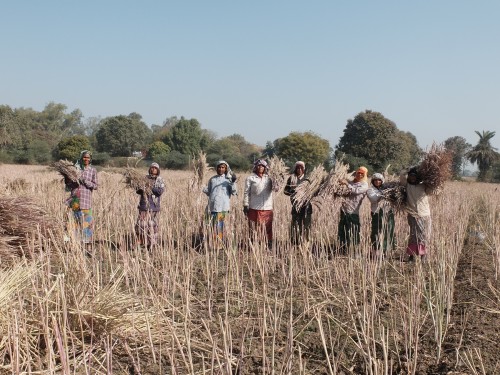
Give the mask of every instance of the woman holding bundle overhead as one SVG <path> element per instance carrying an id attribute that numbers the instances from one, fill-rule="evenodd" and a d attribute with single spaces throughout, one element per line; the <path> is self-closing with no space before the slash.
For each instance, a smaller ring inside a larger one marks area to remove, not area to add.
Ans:
<path id="1" fill-rule="evenodd" d="M 268 165 L 265 160 L 257 159 L 254 164 L 253 173 L 245 180 L 244 201 L 244 213 L 248 218 L 251 234 L 255 235 L 263 229 L 267 238 L 267 244 L 268 248 L 272 248 L 273 233 L 272 229 L 273 219 L 273 204 L 272 181 L 268 174 Z"/>
<path id="2" fill-rule="evenodd" d="M 160 168 L 158 164 L 154 162 L 150 166 L 146 178 L 148 181 L 146 185 L 146 189 L 139 189 L 135 191 L 140 195 L 140 199 L 138 207 L 139 212 L 135 227 L 136 234 L 138 237 L 140 246 L 145 246 L 149 249 L 153 246 L 157 244 L 158 230 L 158 222 L 160 207 L 161 196 L 165 189 L 165 185 L 164 181 L 160 175 Z"/>
<path id="3" fill-rule="evenodd" d="M 236 181 L 236 175 L 232 173 L 227 162 L 222 160 L 217 162 L 216 168 L 217 174 L 209 179 L 207 187 L 202 190 L 208 197 L 208 201 L 207 214 L 209 223 L 210 223 L 214 233 L 214 237 L 221 241 L 224 237 L 225 222 L 230 210 L 230 197 L 237 194 Z"/>
<path id="4" fill-rule="evenodd" d="M 305 176 L 305 163 L 302 161 L 296 161 L 293 174 L 288 179 L 284 191 L 285 195 L 290 196 L 290 200 L 292 205 L 291 216 L 292 216 L 291 223 L 291 239 L 293 244 L 298 244 L 300 241 L 309 239 L 311 225 L 312 205 L 309 203 L 297 209 L 295 198 L 295 190 L 300 184 L 307 180 Z"/>
<path id="5" fill-rule="evenodd" d="M 406 202 L 407 218 L 410 231 L 410 235 L 406 251 L 408 256 L 408 261 L 414 261 L 415 256 L 420 256 L 423 261 L 428 252 L 428 247 L 430 242 L 431 228 L 431 215 L 427 189 L 418 172 L 417 167 L 412 167 L 407 171 L 403 170 L 400 175 L 400 183 L 406 187 Z"/>
<path id="6" fill-rule="evenodd" d="M 70 191 L 70 197 L 66 202 L 72 213 L 69 218 L 68 227 L 68 232 L 72 235 L 75 240 L 80 241 L 87 247 L 91 247 L 93 238 L 93 228 L 94 222 L 92 208 L 92 192 L 97 189 L 98 185 L 97 172 L 95 168 L 91 166 L 92 158 L 91 151 L 85 150 L 80 153 L 79 158 L 75 165 L 77 172 L 78 180 L 74 181 L 66 177 L 65 180 L 66 189 Z"/>
<path id="7" fill-rule="evenodd" d="M 344 180 L 340 181 L 349 188 L 349 194 L 345 196 L 341 207 L 340 218 L 338 226 L 338 230 L 339 252 L 343 254 L 347 254 L 350 247 L 359 244 L 360 240 L 360 222 L 359 209 L 368 189 L 367 178 L 368 169 L 362 166 L 358 168 L 352 181 Z"/>
<path id="8" fill-rule="evenodd" d="M 371 186 L 367 192 L 367 196 L 371 203 L 371 235 L 370 235 L 372 250 L 372 256 L 376 258 L 382 255 L 385 256 L 392 247 L 394 243 L 394 224 L 395 226 L 394 214 L 389 202 L 385 201 L 383 193 L 384 187 L 384 176 L 380 173 L 374 173 L 371 178 Z"/>

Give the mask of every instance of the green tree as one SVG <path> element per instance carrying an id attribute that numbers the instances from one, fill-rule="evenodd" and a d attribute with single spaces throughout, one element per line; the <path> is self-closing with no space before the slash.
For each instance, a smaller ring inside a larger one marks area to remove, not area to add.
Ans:
<path id="1" fill-rule="evenodd" d="M 83 150 L 88 150 L 91 148 L 89 138 L 84 135 L 76 135 L 64 139 L 60 141 L 54 150 L 53 154 L 56 159 L 60 159 L 75 160 L 79 157 L 80 152 Z"/>
<path id="2" fill-rule="evenodd" d="M 207 131 L 201 128 L 200 123 L 195 119 L 188 120 L 181 116 L 181 119 L 170 128 L 163 138 L 163 142 L 169 146 L 173 151 L 177 151 L 183 154 L 191 157 L 199 154 L 200 151 L 205 151 L 213 141 L 213 136 Z"/>
<path id="3" fill-rule="evenodd" d="M 336 156 L 346 155 L 346 160 L 350 158 L 359 158 L 368 162 L 372 167 L 374 171 L 383 171 L 389 164 L 393 171 L 398 171 L 403 167 L 418 163 L 423 151 L 419 147 L 414 135 L 409 132 L 404 132 L 399 130 L 394 122 L 384 117 L 381 113 L 373 111 L 367 110 L 360 113 L 353 119 L 349 119 L 343 133 L 344 133 L 336 147 Z M 356 168 L 353 164 L 351 167 Z"/>
<path id="4" fill-rule="evenodd" d="M 106 152 L 113 156 L 131 156 L 133 151 L 137 151 L 145 149 L 151 138 L 151 131 L 141 119 L 140 115 L 133 113 L 128 116 L 121 115 L 112 117 L 105 118 L 101 123 L 95 135 L 97 143 L 97 151 Z"/>
<path id="5" fill-rule="evenodd" d="M 311 169 L 318 165 L 326 163 L 329 157 L 331 149 L 328 140 L 322 138 L 312 132 L 291 132 L 288 136 L 277 139 L 273 142 L 275 153 L 278 157 L 282 158 L 287 165 L 293 166 L 296 161 L 301 160 L 305 162 L 309 169 Z"/>
<path id="6" fill-rule="evenodd" d="M 466 142 L 465 138 L 459 136 L 455 136 L 449 138 L 445 140 L 444 145 L 446 149 L 452 153 L 452 170 L 453 178 L 459 179 L 462 173 L 466 160 L 466 153 L 470 150 L 472 146 Z"/>
<path id="7" fill-rule="evenodd" d="M 499 159 L 500 155 L 496 151 L 497 149 L 492 146 L 490 142 L 495 135 L 495 131 L 484 131 L 483 129 L 482 133 L 475 131 L 479 138 L 478 144 L 471 149 L 466 155 L 468 159 L 472 164 L 477 163 L 479 170 L 478 181 L 486 181 L 490 174 L 492 165 Z"/>
<path id="8" fill-rule="evenodd" d="M 147 155 L 149 159 L 153 160 L 160 164 L 162 167 L 166 162 L 169 154 L 171 150 L 170 149 L 166 144 L 160 141 L 155 141 L 149 146 Z"/>
<path id="9" fill-rule="evenodd" d="M 211 165 L 215 164 L 218 160 L 224 160 L 229 163 L 232 169 L 239 170 L 246 169 L 250 166 L 254 159 L 256 157 L 261 154 L 261 149 L 258 147 L 246 141 L 244 137 L 238 134 L 233 134 L 233 135 L 216 140 L 207 148 L 207 160 Z"/>

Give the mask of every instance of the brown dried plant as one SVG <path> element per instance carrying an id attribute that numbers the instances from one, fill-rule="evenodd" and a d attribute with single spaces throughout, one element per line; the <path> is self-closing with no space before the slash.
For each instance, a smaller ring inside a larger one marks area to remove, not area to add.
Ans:
<path id="1" fill-rule="evenodd" d="M 78 172 L 74 164 L 67 160 L 60 160 L 53 163 L 52 162 L 51 168 L 55 170 L 61 174 L 65 179 L 78 184 L 79 180 Z"/>
<path id="2" fill-rule="evenodd" d="M 287 178 L 288 174 L 288 168 L 285 164 L 283 160 L 275 155 L 269 160 L 269 176 L 272 181 L 273 185 L 273 191 L 277 192 L 283 189 L 286 183 Z"/>
<path id="3" fill-rule="evenodd" d="M 452 174 L 451 171 L 452 156 L 450 152 L 445 149 L 444 146 L 433 143 L 430 149 L 424 154 L 424 158 L 417 168 L 419 176 L 431 194 L 437 195 L 441 193 L 447 180 L 450 180 Z"/>
<path id="4" fill-rule="evenodd" d="M 151 180 L 146 177 L 142 172 L 134 168 L 127 167 L 123 174 L 125 178 L 125 183 L 130 187 L 135 190 L 142 190 L 145 195 L 151 195 L 152 191 Z"/>

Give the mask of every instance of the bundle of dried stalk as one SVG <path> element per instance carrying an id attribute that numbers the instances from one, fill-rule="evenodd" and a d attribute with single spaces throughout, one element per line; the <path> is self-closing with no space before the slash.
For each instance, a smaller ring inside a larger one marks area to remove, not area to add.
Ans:
<path id="1" fill-rule="evenodd" d="M 417 168 L 420 179 L 422 180 L 428 191 L 431 194 L 437 195 L 441 193 L 444 187 L 445 182 L 451 178 L 451 170 L 452 156 L 450 152 L 445 149 L 443 145 L 437 145 L 434 143 L 429 151 L 426 152 L 422 161 Z"/>
<path id="2" fill-rule="evenodd" d="M 393 181 L 385 182 L 383 186 L 382 191 L 383 198 L 391 204 L 393 210 L 398 212 L 403 210 L 405 208 L 406 196 L 406 188 L 397 181 L 395 180 Z"/>
<path id="3" fill-rule="evenodd" d="M 193 188 L 198 187 L 199 189 L 202 185 L 207 174 L 212 169 L 208 164 L 206 160 L 206 155 L 204 152 L 200 152 L 197 158 L 193 160 L 192 165 L 194 171 L 194 175 L 190 182 L 190 187 Z"/>
<path id="4" fill-rule="evenodd" d="M 144 173 L 134 168 L 127 167 L 124 173 L 125 183 L 130 187 L 135 190 L 142 190 L 144 194 L 148 195 L 152 195 L 152 190 L 151 181 Z"/>
<path id="5" fill-rule="evenodd" d="M 0 197 L 0 260 L 4 263 L 28 253 L 27 246 L 31 235 L 36 232 L 44 236 L 49 237 L 50 231 L 55 232 L 57 227 L 55 219 L 48 216 L 42 208 L 38 206 L 31 200 L 25 197 Z M 38 244 L 33 242 L 35 248 Z"/>
<path id="6" fill-rule="evenodd" d="M 64 178 L 72 182 L 74 182 L 78 183 L 79 178 L 77 169 L 76 168 L 73 163 L 72 163 L 67 160 L 59 160 L 59 161 L 52 163 L 51 167 L 61 174 Z"/>
<path id="7" fill-rule="evenodd" d="M 269 164 L 269 173 L 268 171 L 269 176 L 272 181 L 272 188 L 275 192 L 279 191 L 283 189 L 286 183 L 288 175 L 288 168 L 285 164 L 283 160 L 275 155 L 270 158 Z"/>
<path id="8" fill-rule="evenodd" d="M 327 175 L 327 174 L 322 165 L 319 165 L 314 168 L 312 172 L 308 175 L 306 180 L 299 184 L 295 190 L 294 196 L 293 196 L 295 204 L 298 210 L 305 206 L 309 204 L 314 197 L 318 195 L 319 190 Z"/>
<path id="9" fill-rule="evenodd" d="M 344 163 L 341 161 L 337 161 L 334 167 L 327 176 L 323 182 L 320 187 L 318 196 L 325 197 L 329 196 L 332 197 L 344 197 L 350 194 L 350 190 L 342 181 L 351 179 L 351 175 L 348 171 L 349 169 L 349 165 Z"/>

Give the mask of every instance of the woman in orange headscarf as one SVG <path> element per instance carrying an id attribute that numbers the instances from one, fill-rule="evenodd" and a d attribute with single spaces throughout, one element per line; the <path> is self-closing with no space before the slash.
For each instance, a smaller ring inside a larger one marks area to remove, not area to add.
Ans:
<path id="1" fill-rule="evenodd" d="M 367 179 L 368 169 L 362 166 L 356 170 L 353 181 L 344 180 L 340 181 L 349 188 L 350 194 L 344 198 L 341 209 L 338 227 L 338 246 L 340 253 L 347 254 L 349 247 L 356 245 L 360 242 L 360 224 L 359 209 L 368 189 L 368 177 Z"/>

